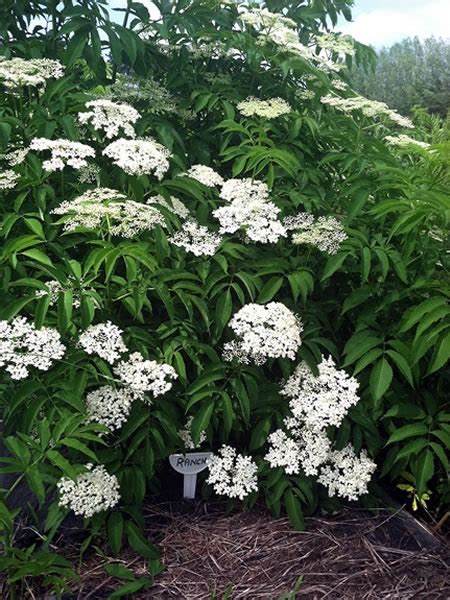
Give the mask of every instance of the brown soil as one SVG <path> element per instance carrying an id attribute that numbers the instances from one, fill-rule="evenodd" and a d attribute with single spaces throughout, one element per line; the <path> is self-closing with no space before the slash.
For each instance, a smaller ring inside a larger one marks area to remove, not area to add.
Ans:
<path id="1" fill-rule="evenodd" d="M 157 577 L 152 587 L 132 595 L 135 600 L 179 599 L 184 600 L 279 600 L 302 578 L 297 594 L 292 593 L 288 598 L 343 600 L 407 600 L 411 599 L 446 600 L 450 599 L 449 554 L 446 545 L 406 512 L 347 510 L 333 517 L 307 519 L 305 532 L 294 531 L 286 519 L 273 519 L 262 510 L 228 515 L 216 509 L 208 515 L 205 505 L 200 505 L 185 514 L 175 513 L 167 505 L 147 508 L 148 537 L 158 542 L 166 570 Z M 132 569 L 137 576 L 146 576 L 145 561 L 133 555 L 123 556 L 119 561 L 90 555 L 83 566 L 78 590 L 71 598 L 79 600 L 102 600 L 121 585 L 118 580 L 105 574 L 103 567 L 107 562 L 118 562 Z"/>

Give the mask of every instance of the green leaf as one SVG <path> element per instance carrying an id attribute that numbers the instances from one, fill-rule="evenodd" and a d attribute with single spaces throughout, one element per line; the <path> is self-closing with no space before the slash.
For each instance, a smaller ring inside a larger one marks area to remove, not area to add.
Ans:
<path id="1" fill-rule="evenodd" d="M 125 527 L 127 538 L 129 543 L 131 547 L 143 557 L 149 559 L 154 559 L 159 558 L 159 553 L 155 547 L 147 540 L 143 536 L 140 530 L 133 522 L 127 521 Z"/>
<path id="2" fill-rule="evenodd" d="M 215 400 L 211 399 L 205 403 L 200 410 L 194 417 L 192 421 L 191 429 L 191 433 L 194 443 L 198 443 L 200 437 L 200 433 L 205 430 L 208 426 L 215 406 Z"/>
<path id="3" fill-rule="evenodd" d="M 428 446 L 428 442 L 427 438 L 417 438 L 407 443 L 404 447 L 402 447 L 399 451 L 396 456 L 395 460 L 397 461 L 412 454 L 416 454 Z"/>
<path id="4" fill-rule="evenodd" d="M 422 423 L 416 423 L 414 424 L 409 424 L 399 428 L 392 433 L 389 438 L 387 444 L 401 441 L 410 437 L 418 436 L 427 435 L 429 431 L 427 426 Z"/>
<path id="5" fill-rule="evenodd" d="M 428 449 L 426 449 L 419 455 L 417 463 L 416 472 L 416 490 L 419 497 L 426 491 L 427 484 L 432 477 L 434 472 L 434 457 L 432 451 Z"/>
<path id="6" fill-rule="evenodd" d="M 300 501 L 293 493 L 290 489 L 285 492 L 283 497 L 289 519 L 294 529 L 299 530 L 304 530 L 304 519 Z"/>
<path id="7" fill-rule="evenodd" d="M 273 277 L 265 283 L 261 290 L 257 299 L 257 303 L 263 304 L 272 300 L 281 287 L 283 283 L 283 277 Z"/>
<path id="8" fill-rule="evenodd" d="M 361 271 L 362 283 L 365 283 L 368 279 L 370 273 L 371 265 L 371 252 L 369 248 L 365 247 L 362 249 L 361 264 Z"/>
<path id="9" fill-rule="evenodd" d="M 324 272 L 320 281 L 324 281 L 329 278 L 342 266 L 350 253 L 346 252 L 342 253 L 336 255 L 329 258 L 325 266 Z"/>
<path id="10" fill-rule="evenodd" d="M 434 452 L 441 462 L 446 472 L 448 472 L 449 468 L 450 467 L 448 458 L 444 449 L 438 444 L 434 442 L 430 442 L 430 447 L 432 448 Z"/>
<path id="11" fill-rule="evenodd" d="M 139 579 L 137 580 L 131 581 L 123 586 L 116 590 L 108 596 L 108 600 L 115 600 L 119 598 L 123 598 L 124 596 L 128 596 L 132 597 L 132 595 L 142 589 L 151 584 L 151 579 Z"/>
<path id="12" fill-rule="evenodd" d="M 19 254 L 21 254 L 36 261 L 49 267 L 53 267 L 53 264 L 50 258 L 42 251 L 36 248 L 33 248 L 28 250 L 23 251 Z"/>
<path id="13" fill-rule="evenodd" d="M 411 386 L 414 387 L 414 380 L 412 372 L 407 361 L 399 352 L 392 350 L 387 350 L 386 354 L 391 358 L 399 370 Z"/>
<path id="14" fill-rule="evenodd" d="M 442 306 L 447 304 L 448 300 L 443 296 L 437 296 L 428 299 L 421 303 L 406 315 L 406 317 L 401 324 L 400 328 L 400 332 L 406 332 L 421 320 L 424 315 L 438 307 Z"/>
<path id="15" fill-rule="evenodd" d="M 75 449 L 84 454 L 90 458 L 95 462 L 99 462 L 98 461 L 97 457 L 94 452 L 87 447 L 84 443 L 76 439 L 72 438 L 64 438 L 59 442 L 66 447 Z"/>
<path id="16" fill-rule="evenodd" d="M 231 317 L 232 313 L 232 301 L 230 289 L 228 288 L 225 293 L 220 296 L 218 301 L 216 305 L 215 316 L 215 321 L 218 335 L 220 335 L 225 327 L 228 323 Z"/>
<path id="17" fill-rule="evenodd" d="M 108 541 L 112 551 L 114 554 L 118 554 L 121 550 L 123 533 L 124 523 L 123 517 L 121 512 L 115 511 L 108 516 L 107 527 Z"/>
<path id="18" fill-rule="evenodd" d="M 133 571 L 120 564 L 114 563 L 104 565 L 103 567 L 106 573 L 112 576 L 129 581 L 135 581 L 135 576 Z"/>
<path id="19" fill-rule="evenodd" d="M 450 358 L 450 332 L 447 332 L 441 339 L 434 352 L 429 366 L 428 368 L 427 375 L 429 375 L 440 369 L 447 363 Z"/>
<path id="20" fill-rule="evenodd" d="M 388 361 L 384 358 L 381 358 L 372 369 L 370 380 L 370 388 L 373 399 L 376 403 L 387 391 L 391 384 L 393 376 L 393 371 Z"/>

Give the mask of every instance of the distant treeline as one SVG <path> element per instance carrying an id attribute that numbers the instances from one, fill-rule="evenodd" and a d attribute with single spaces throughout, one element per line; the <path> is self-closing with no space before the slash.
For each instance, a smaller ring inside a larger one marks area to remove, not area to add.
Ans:
<path id="1" fill-rule="evenodd" d="M 352 74 L 352 82 L 355 89 L 369 98 L 385 102 L 402 113 L 407 114 L 411 112 L 412 107 L 419 105 L 426 108 L 429 112 L 443 116 L 447 115 L 450 105 L 450 41 L 432 37 L 422 41 L 418 37 L 405 39 L 388 48 L 382 48 L 379 52 L 375 70 L 367 72 L 361 67 L 356 67 Z"/>

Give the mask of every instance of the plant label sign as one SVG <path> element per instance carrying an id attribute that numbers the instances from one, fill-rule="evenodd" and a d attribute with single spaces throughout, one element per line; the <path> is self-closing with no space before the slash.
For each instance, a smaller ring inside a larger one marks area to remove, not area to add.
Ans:
<path id="1" fill-rule="evenodd" d="M 195 499 L 195 494 L 197 474 L 207 468 L 208 462 L 213 455 L 211 452 L 195 452 L 197 453 L 181 454 L 174 454 L 169 456 L 169 461 L 173 469 L 184 476 L 183 487 L 183 495 L 184 499 Z"/>

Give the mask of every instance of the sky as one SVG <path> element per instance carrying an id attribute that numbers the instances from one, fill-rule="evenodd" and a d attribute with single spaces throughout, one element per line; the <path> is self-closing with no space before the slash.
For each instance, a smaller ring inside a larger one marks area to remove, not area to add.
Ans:
<path id="1" fill-rule="evenodd" d="M 433 35 L 437 37 L 450 38 L 450 0 L 355 0 L 354 6 L 352 10 L 353 16 L 353 22 L 349 23 L 344 20 L 340 21 L 338 28 L 345 33 L 350 34 L 360 42 L 377 47 L 388 46 L 405 38 L 417 36 L 421 38 L 429 37 Z"/>

